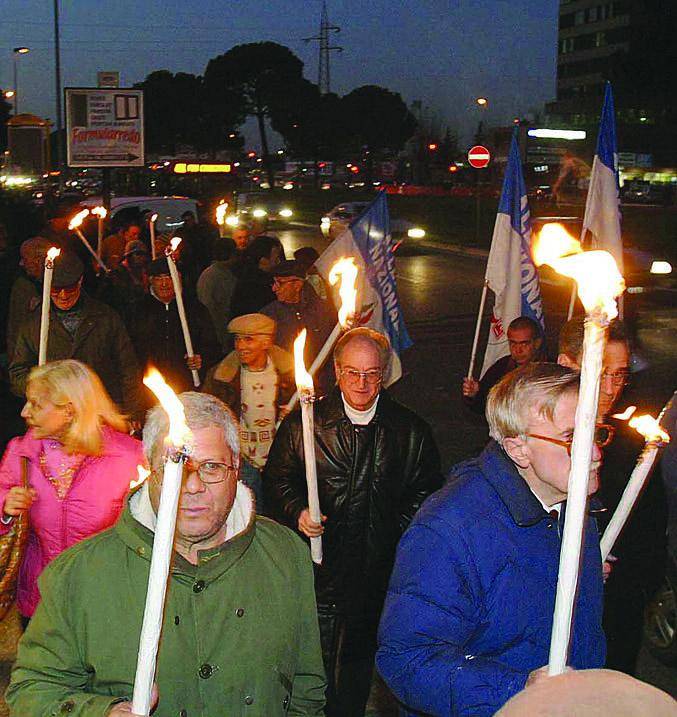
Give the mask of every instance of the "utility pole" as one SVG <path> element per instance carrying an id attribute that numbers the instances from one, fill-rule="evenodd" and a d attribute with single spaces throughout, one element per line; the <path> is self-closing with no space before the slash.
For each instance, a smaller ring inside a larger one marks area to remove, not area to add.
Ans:
<path id="1" fill-rule="evenodd" d="M 304 38 L 304 42 L 319 41 L 318 82 L 319 89 L 321 94 L 328 94 L 331 88 L 330 61 L 330 52 L 342 52 L 343 48 L 339 46 L 332 46 L 330 42 L 330 33 L 340 33 L 340 27 L 330 24 L 326 4 L 326 0 L 323 0 L 319 35 L 314 37 Z"/>
<path id="2" fill-rule="evenodd" d="M 61 98 L 61 82 L 60 49 L 59 14 L 59 0 L 54 0 L 53 4 L 54 10 L 54 36 L 55 58 L 55 80 L 56 102 L 57 148 L 57 166 L 60 171 L 59 178 L 59 188 L 63 187 L 64 156 L 63 147 L 63 128 Z"/>

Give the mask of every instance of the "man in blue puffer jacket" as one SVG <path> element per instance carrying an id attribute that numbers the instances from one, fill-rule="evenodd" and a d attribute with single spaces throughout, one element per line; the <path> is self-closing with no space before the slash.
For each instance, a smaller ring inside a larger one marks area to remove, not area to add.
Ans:
<path id="1" fill-rule="evenodd" d="M 548 678 L 543 668 L 548 659 L 570 460 L 570 451 L 578 393 L 578 377 L 568 369 L 552 364 L 533 364 L 509 374 L 491 391 L 486 411 L 492 440 L 478 458 L 455 466 L 445 487 L 427 499 L 401 540 L 380 625 L 377 667 L 387 684 L 411 714 L 463 717 L 492 716 L 510 697 L 535 681 Z M 595 518 L 588 516 L 569 655 L 569 665 L 576 669 L 603 667 L 606 644 L 602 630 L 602 564 Z M 595 445 L 590 473 L 589 496 L 596 491 L 601 452 Z"/>

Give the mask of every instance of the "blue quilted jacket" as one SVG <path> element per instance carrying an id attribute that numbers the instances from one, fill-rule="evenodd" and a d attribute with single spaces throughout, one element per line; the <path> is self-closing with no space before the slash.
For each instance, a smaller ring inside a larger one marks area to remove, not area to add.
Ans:
<path id="1" fill-rule="evenodd" d="M 501 448 L 492 440 L 478 458 L 455 466 L 445 487 L 431 496 L 423 505 L 400 542 L 379 629 L 378 670 L 410 715 L 477 717 L 493 715 L 510 697 L 524 688 L 529 672 L 547 664 L 564 516 L 553 518 L 544 510 Z M 568 664 L 578 669 L 603 667 L 605 657 L 605 641 L 602 629 L 602 568 L 597 527 L 594 518 L 588 516 Z"/>

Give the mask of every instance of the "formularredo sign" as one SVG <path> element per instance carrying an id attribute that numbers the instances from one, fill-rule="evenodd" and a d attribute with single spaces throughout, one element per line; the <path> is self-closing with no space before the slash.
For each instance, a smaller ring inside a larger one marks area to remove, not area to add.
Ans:
<path id="1" fill-rule="evenodd" d="M 144 167 L 143 100 L 143 90 L 114 88 L 65 88 L 65 99 L 67 142 L 67 162 L 70 167 Z"/>

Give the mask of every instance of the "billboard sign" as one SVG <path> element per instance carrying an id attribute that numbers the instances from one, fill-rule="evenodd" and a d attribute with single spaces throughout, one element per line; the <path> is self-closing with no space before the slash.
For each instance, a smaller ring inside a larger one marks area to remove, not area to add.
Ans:
<path id="1" fill-rule="evenodd" d="M 67 162 L 69 167 L 144 167 L 143 100 L 143 90 L 114 88 L 66 88 L 65 93 L 67 144 Z"/>

